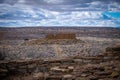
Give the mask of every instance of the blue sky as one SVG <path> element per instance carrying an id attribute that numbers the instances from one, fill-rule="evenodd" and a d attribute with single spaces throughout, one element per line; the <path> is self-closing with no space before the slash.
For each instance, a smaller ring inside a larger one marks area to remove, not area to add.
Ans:
<path id="1" fill-rule="evenodd" d="M 16 27 L 35 26 L 94 26 L 103 27 L 101 26 L 108 27 L 120 27 L 120 0 L 0 0 L 0 27 Z"/>

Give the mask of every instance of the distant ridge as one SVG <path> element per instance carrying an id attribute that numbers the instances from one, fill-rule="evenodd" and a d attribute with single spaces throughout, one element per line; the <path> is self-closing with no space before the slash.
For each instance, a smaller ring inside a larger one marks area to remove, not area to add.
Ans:
<path id="1" fill-rule="evenodd" d="M 47 27 L 49 26 L 45 27 L 40 26 L 42 27 L 35 26 L 37 27 L 0 27 L 0 35 L 1 33 L 0 39 L 4 40 L 5 39 L 22 39 L 20 40 L 29 39 L 37 39 L 45 37 L 48 33 L 53 33 L 55 34 L 61 32 L 71 32 L 76 33 L 76 36 L 79 37 L 95 37 L 110 38 L 120 38 L 120 28 L 106 27 Z"/>

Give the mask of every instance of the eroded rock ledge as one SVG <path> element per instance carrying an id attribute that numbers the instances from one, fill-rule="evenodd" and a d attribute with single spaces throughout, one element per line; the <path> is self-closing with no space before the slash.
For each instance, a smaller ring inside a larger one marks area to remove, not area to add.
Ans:
<path id="1" fill-rule="evenodd" d="M 106 52 L 100 55 L 92 57 L 82 57 L 76 56 L 71 58 L 63 59 L 48 59 L 43 60 L 39 59 L 29 60 L 22 60 L 4 61 L 0 61 L 0 79 L 7 80 L 28 80 L 26 79 L 33 80 L 119 80 L 120 78 L 120 46 L 115 46 L 117 47 L 110 47 L 106 49 Z"/>

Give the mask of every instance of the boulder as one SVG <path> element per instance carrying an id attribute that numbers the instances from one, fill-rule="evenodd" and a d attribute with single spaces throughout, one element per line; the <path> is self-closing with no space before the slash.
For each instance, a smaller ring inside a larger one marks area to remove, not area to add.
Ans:
<path id="1" fill-rule="evenodd" d="M 90 77 L 89 75 L 89 80 L 98 80 L 98 77 L 91 75 Z"/>
<path id="2" fill-rule="evenodd" d="M 34 73 L 33 75 L 33 79 L 36 80 L 44 80 L 44 74 L 41 72 L 37 73 Z"/>
<path id="3" fill-rule="evenodd" d="M 49 70 L 56 72 L 69 72 L 69 69 L 65 69 L 58 67 L 60 66 L 56 66 L 54 67 L 53 67 Z"/>
<path id="4" fill-rule="evenodd" d="M 0 77 L 3 77 L 7 76 L 8 72 L 8 70 L 6 69 L 0 69 Z"/>
<path id="5" fill-rule="evenodd" d="M 94 73 L 95 75 L 104 76 L 106 75 L 107 76 L 111 74 L 109 72 L 99 71 Z"/>
<path id="6" fill-rule="evenodd" d="M 114 78 L 119 77 L 120 76 L 119 72 L 115 71 L 113 73 L 112 71 L 111 77 Z"/>
<path id="7" fill-rule="evenodd" d="M 65 74 L 67 75 L 63 75 L 63 80 L 73 80 L 74 79 L 73 75 L 69 74 Z"/>
<path id="8" fill-rule="evenodd" d="M 49 70 L 56 72 L 69 73 L 73 71 L 74 67 L 72 66 L 65 67 L 64 65 L 64 67 L 56 66 L 54 67 L 53 67 Z"/>
<path id="9" fill-rule="evenodd" d="M 62 80 L 62 76 L 50 76 L 45 79 L 47 80 Z"/>
<path id="10" fill-rule="evenodd" d="M 72 66 L 68 66 L 68 70 L 69 69 L 73 71 L 74 67 Z"/>

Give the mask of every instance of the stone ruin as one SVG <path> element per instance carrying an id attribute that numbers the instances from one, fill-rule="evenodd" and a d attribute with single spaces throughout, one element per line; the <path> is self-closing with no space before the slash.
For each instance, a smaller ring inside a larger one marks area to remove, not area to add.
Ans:
<path id="1" fill-rule="evenodd" d="M 76 33 L 68 32 L 64 33 L 60 32 L 61 33 L 46 33 L 45 37 L 40 39 L 34 39 L 30 40 L 26 38 L 25 40 L 24 38 L 25 43 L 22 45 L 31 45 L 38 44 L 36 45 L 45 44 L 70 44 L 74 43 L 75 44 L 79 42 L 77 41 L 81 41 L 82 43 L 82 41 L 77 39 L 76 37 Z"/>
<path id="2" fill-rule="evenodd" d="M 85 57 L 80 56 L 62 59 L 55 59 L 47 60 L 41 59 L 28 60 L 4 61 L 0 61 L 0 80 L 36 80 L 120 80 L 120 60 L 120 46 L 116 46 L 114 47 L 110 47 L 106 48 L 106 52 L 100 55 L 91 57 Z M 14 74 L 14 78 L 13 76 Z"/>
<path id="3" fill-rule="evenodd" d="M 74 33 L 58 33 L 54 34 L 50 33 L 46 35 L 45 39 L 76 39 L 76 34 Z"/>

